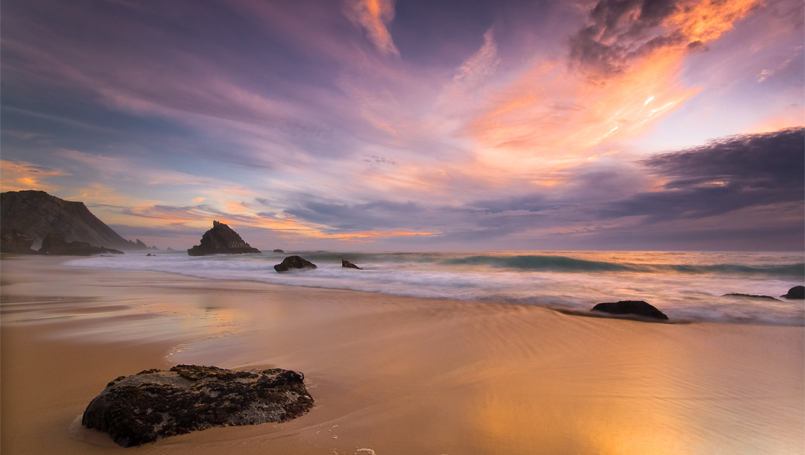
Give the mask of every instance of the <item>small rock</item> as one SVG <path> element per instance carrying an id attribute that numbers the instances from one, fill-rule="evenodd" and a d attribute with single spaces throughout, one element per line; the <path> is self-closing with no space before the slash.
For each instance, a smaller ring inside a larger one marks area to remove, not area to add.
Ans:
<path id="1" fill-rule="evenodd" d="M 351 268 L 355 269 L 362 270 L 362 268 L 346 260 L 342 260 L 342 267 L 345 268 Z"/>
<path id="2" fill-rule="evenodd" d="M 81 420 L 84 426 L 109 433 L 115 442 L 124 447 L 137 446 L 163 438 L 218 426 L 259 424 L 269 422 L 285 422 L 301 416 L 313 407 L 314 401 L 305 388 L 302 373 L 279 369 L 240 371 L 193 365 L 178 365 L 167 371 L 149 370 L 127 377 L 121 376 L 111 382 L 88 406 Z"/>
<path id="3" fill-rule="evenodd" d="M 752 299 L 773 300 L 777 301 L 778 299 L 775 298 L 771 296 L 761 295 L 756 295 L 736 293 L 729 293 L 731 294 L 726 294 L 722 297 L 732 297 Z"/>
<path id="4" fill-rule="evenodd" d="M 780 296 L 787 299 L 805 299 L 805 286 L 796 286 L 789 289 L 787 294 Z"/>
<path id="5" fill-rule="evenodd" d="M 281 263 L 274 266 L 274 269 L 278 272 L 283 272 L 288 271 L 292 269 L 315 269 L 318 267 L 316 265 L 304 259 L 299 256 L 289 256 L 284 259 Z"/>
<path id="6" fill-rule="evenodd" d="M 153 256 L 149 253 L 145 256 L 149 257 Z"/>
<path id="7" fill-rule="evenodd" d="M 273 253 L 286 253 L 281 249 L 275 249 L 274 248 Z"/>
<path id="8" fill-rule="evenodd" d="M 628 314 L 665 320 L 669 320 L 667 316 L 655 307 L 643 301 L 619 301 L 617 302 L 608 302 L 595 305 L 591 311 L 596 311 L 619 315 L 628 315 Z"/>

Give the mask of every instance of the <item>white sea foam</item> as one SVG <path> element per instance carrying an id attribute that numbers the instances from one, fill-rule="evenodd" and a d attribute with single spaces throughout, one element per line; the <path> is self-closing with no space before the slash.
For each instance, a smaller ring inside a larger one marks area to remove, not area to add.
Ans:
<path id="1" fill-rule="evenodd" d="M 730 293 L 779 296 L 793 286 L 802 284 L 805 267 L 801 253 L 680 253 L 658 252 L 496 252 L 469 253 L 352 253 L 306 252 L 296 253 L 319 265 L 315 270 L 276 273 L 272 267 L 288 254 L 226 255 L 191 257 L 184 252 L 162 252 L 147 258 L 144 251 L 111 257 L 96 257 L 68 261 L 70 265 L 91 267 L 159 271 L 209 279 L 246 280 L 285 285 L 355 290 L 408 296 L 540 305 L 585 310 L 600 302 L 622 300 L 644 300 L 658 307 L 672 318 L 788 325 L 803 325 L 805 312 L 802 301 L 764 300 L 723 296 Z M 341 258 L 359 264 L 364 270 L 341 268 Z"/>

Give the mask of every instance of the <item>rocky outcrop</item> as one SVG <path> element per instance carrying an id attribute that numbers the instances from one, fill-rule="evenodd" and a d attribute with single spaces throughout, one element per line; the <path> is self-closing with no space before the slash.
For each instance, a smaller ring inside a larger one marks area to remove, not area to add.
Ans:
<path id="1" fill-rule="evenodd" d="M 51 233 L 57 233 L 68 242 L 73 241 L 85 242 L 94 246 L 104 246 L 120 249 L 132 249 L 134 244 L 124 239 L 92 214 L 82 202 L 65 201 L 42 191 L 19 191 L 17 192 L 7 192 L 0 194 L 0 224 L 3 229 L 15 231 L 34 238 L 33 246 L 37 249 L 46 236 Z"/>
<path id="2" fill-rule="evenodd" d="M 771 296 L 761 295 L 756 295 L 736 293 L 724 294 L 723 297 L 745 298 L 745 299 L 768 300 L 773 300 L 777 301 L 777 299 Z"/>
<path id="3" fill-rule="evenodd" d="M 198 256 L 218 254 L 232 254 L 261 253 L 258 249 L 252 247 L 247 243 L 233 230 L 225 224 L 213 220 L 213 228 L 207 231 L 202 237 L 200 244 L 193 247 L 187 250 L 190 256 Z"/>
<path id="4" fill-rule="evenodd" d="M 278 369 L 239 371 L 192 365 L 178 365 L 167 371 L 149 370 L 127 377 L 122 376 L 111 382 L 87 407 L 82 419 L 83 426 L 108 433 L 116 443 L 124 447 L 137 446 L 163 438 L 218 426 L 259 424 L 270 422 L 284 422 L 303 415 L 313 407 L 314 401 L 305 388 L 303 375 L 294 371 Z"/>
<path id="5" fill-rule="evenodd" d="M 346 260 L 343 260 L 342 258 L 342 268 L 350 268 L 355 269 L 362 270 L 362 268 Z"/>
<path id="6" fill-rule="evenodd" d="M 668 320 L 667 316 L 655 307 L 643 301 L 619 301 L 617 302 L 611 302 L 601 303 L 594 306 L 591 311 L 603 312 L 618 315 L 632 315 L 663 320 Z"/>
<path id="7" fill-rule="evenodd" d="M 787 294 L 780 296 L 787 299 L 805 299 L 805 286 L 796 286 L 789 289 Z"/>
<path id="8" fill-rule="evenodd" d="M 274 266 L 275 271 L 280 272 L 285 272 L 294 269 L 315 269 L 318 267 L 311 262 L 304 259 L 299 256 L 289 256 L 284 259 L 281 263 Z"/>
<path id="9" fill-rule="evenodd" d="M 286 253 L 281 249 L 275 249 L 274 248 L 273 253 Z"/>
<path id="10" fill-rule="evenodd" d="M 0 231 L 0 252 L 5 253 L 28 254 L 34 254 L 37 252 L 30 248 L 36 239 L 29 235 L 20 232 L 13 229 L 1 228 Z"/>
<path id="11" fill-rule="evenodd" d="M 43 240 L 42 245 L 39 251 L 40 254 L 55 255 L 82 256 L 89 256 L 99 254 L 124 254 L 120 250 L 91 246 L 89 243 L 76 241 L 66 242 L 62 236 L 56 233 L 51 233 Z"/>

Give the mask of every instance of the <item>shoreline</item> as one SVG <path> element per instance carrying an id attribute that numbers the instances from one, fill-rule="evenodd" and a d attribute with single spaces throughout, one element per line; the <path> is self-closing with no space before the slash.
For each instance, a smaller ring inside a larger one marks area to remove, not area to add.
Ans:
<path id="1" fill-rule="evenodd" d="M 2 453 L 106 453 L 123 450 L 151 453 L 355 453 L 360 447 L 383 453 L 635 453 L 803 453 L 803 333 L 803 327 L 699 322 L 692 324 L 652 324 L 612 318 L 581 318 L 534 306 L 428 299 L 353 291 L 276 285 L 257 282 L 201 279 L 159 272 L 68 267 L 50 258 L 19 261 L 2 258 Z M 150 368 L 165 369 L 179 363 L 198 363 L 226 368 L 279 367 L 303 372 L 316 405 L 310 413 L 289 423 L 209 429 L 130 450 L 104 444 L 103 436 L 74 426 L 75 419 L 109 380 Z M 59 319 L 20 322 L 28 316 Z"/>

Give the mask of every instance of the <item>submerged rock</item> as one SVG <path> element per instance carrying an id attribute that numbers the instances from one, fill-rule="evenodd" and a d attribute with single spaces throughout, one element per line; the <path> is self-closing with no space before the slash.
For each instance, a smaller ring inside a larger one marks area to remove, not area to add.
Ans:
<path id="1" fill-rule="evenodd" d="M 60 234 L 53 232 L 46 236 L 39 251 L 40 254 L 57 255 L 84 256 L 89 256 L 97 254 L 123 254 L 123 252 L 113 249 L 92 246 L 86 242 L 74 241 L 67 243 Z"/>
<path id="2" fill-rule="evenodd" d="M 281 249 L 275 249 L 274 248 L 273 253 L 286 253 Z"/>
<path id="3" fill-rule="evenodd" d="M 346 260 L 342 260 L 342 268 L 351 268 L 355 269 L 362 270 L 362 268 Z"/>
<path id="4" fill-rule="evenodd" d="M 109 433 L 115 442 L 124 447 L 137 446 L 163 438 L 218 426 L 259 424 L 269 422 L 284 422 L 303 415 L 313 407 L 314 401 L 305 388 L 302 374 L 288 370 L 277 369 L 238 371 L 195 365 L 178 365 L 167 371 L 152 369 L 130 376 L 115 379 L 89 404 L 81 420 L 84 426 Z"/>
<path id="5" fill-rule="evenodd" d="M 634 315 L 658 319 L 664 320 L 668 320 L 667 316 L 655 307 L 643 301 L 619 301 L 617 302 L 609 302 L 596 304 L 591 311 L 596 311 L 619 315 Z"/>
<path id="6" fill-rule="evenodd" d="M 260 251 L 252 247 L 247 243 L 233 230 L 225 224 L 213 220 L 213 228 L 207 231 L 202 237 L 200 244 L 193 247 L 187 250 L 190 256 L 198 256 L 218 254 L 231 254 L 260 253 Z"/>
<path id="7" fill-rule="evenodd" d="M 774 297 L 770 296 L 762 295 L 756 295 L 736 293 L 730 293 L 723 296 L 724 297 L 733 297 L 751 299 L 773 300 L 777 301 L 778 299 Z"/>
<path id="8" fill-rule="evenodd" d="M 787 299 L 805 299 L 805 286 L 796 286 L 789 289 L 787 294 L 780 296 Z"/>
<path id="9" fill-rule="evenodd" d="M 281 263 L 274 266 L 275 271 L 279 272 L 283 272 L 288 271 L 292 269 L 315 269 L 318 267 L 311 262 L 304 259 L 299 256 L 289 256 L 284 259 Z"/>

